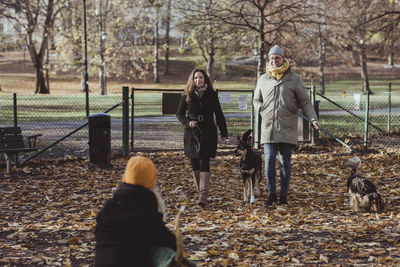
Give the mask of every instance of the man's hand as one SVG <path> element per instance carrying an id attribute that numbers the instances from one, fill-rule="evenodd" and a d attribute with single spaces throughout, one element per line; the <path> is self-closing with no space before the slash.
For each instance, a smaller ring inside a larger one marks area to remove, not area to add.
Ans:
<path id="1" fill-rule="evenodd" d="M 321 123 L 318 121 L 314 121 L 312 122 L 314 129 L 319 130 L 320 130 L 321 126 Z"/>

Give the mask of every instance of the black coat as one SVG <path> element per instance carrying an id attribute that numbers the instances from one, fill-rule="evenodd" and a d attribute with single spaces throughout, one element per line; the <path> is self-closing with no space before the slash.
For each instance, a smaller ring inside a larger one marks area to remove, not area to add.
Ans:
<path id="1" fill-rule="evenodd" d="M 170 247 L 176 250 L 176 239 L 173 233 L 171 233 L 165 225 L 162 219 L 162 215 L 158 210 L 157 200 L 153 192 L 142 186 L 122 183 L 119 186 L 112 199 L 108 200 L 98 215 L 95 231 L 96 245 L 96 267 L 111 266 L 149 266 L 149 255 L 150 249 L 156 246 L 165 246 Z"/>
<path id="2" fill-rule="evenodd" d="M 216 121 L 222 137 L 228 137 L 227 127 L 224 115 L 216 92 L 210 89 L 209 89 L 200 97 L 194 92 L 191 93 L 191 99 L 189 103 L 186 102 L 186 95 L 182 95 L 176 114 L 177 118 L 184 126 L 184 147 L 185 155 L 191 159 L 209 157 L 213 158 L 216 154 L 217 144 L 217 129 L 214 120 L 214 113 L 215 115 Z M 198 121 L 198 125 L 200 129 L 189 127 L 189 121 Z M 200 142 L 200 148 L 197 146 Z"/>

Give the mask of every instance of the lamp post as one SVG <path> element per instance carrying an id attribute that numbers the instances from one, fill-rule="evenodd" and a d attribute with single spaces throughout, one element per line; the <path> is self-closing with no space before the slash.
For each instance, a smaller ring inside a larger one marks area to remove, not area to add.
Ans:
<path id="1" fill-rule="evenodd" d="M 85 89 L 84 87 L 86 98 L 86 117 L 90 116 L 89 115 L 89 91 L 88 72 L 88 66 L 87 47 L 87 33 L 86 14 L 86 0 L 83 0 L 84 8 L 84 39 L 85 43 L 84 47 L 85 55 L 84 63 L 85 69 L 85 73 L 84 77 L 85 81 Z"/>

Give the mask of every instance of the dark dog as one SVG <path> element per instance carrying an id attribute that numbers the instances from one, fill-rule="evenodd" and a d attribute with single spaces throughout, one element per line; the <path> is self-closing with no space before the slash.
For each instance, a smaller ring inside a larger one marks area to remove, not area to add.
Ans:
<path id="1" fill-rule="evenodd" d="M 350 205 L 355 212 L 357 212 L 361 209 L 367 212 L 379 212 L 383 210 L 383 202 L 380 194 L 378 194 L 376 188 L 374 184 L 368 180 L 356 174 L 356 170 L 361 166 L 361 161 L 359 157 L 354 157 L 347 160 L 346 165 L 351 167 L 351 172 L 350 176 L 347 181 L 347 190 L 349 194 L 350 200 Z"/>
<path id="2" fill-rule="evenodd" d="M 240 155 L 240 171 L 242 176 L 243 184 L 243 201 L 248 202 L 248 197 L 250 194 L 250 202 L 251 204 L 255 202 L 254 191 L 256 184 L 257 186 L 257 195 L 261 194 L 260 193 L 260 184 L 262 177 L 262 159 L 260 154 L 252 149 L 251 146 L 252 144 L 250 136 L 252 130 L 251 129 L 245 132 L 241 140 L 239 135 L 237 136 L 238 142 L 237 148 L 234 152 L 236 156 Z M 258 176 L 258 179 L 255 177 Z"/>

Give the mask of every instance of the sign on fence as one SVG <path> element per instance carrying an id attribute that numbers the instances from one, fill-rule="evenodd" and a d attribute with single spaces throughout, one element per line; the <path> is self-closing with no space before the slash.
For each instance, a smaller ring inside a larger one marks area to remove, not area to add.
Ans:
<path id="1" fill-rule="evenodd" d="M 219 97 L 220 103 L 231 103 L 232 101 L 231 92 L 219 92 Z"/>
<path id="2" fill-rule="evenodd" d="M 361 97 L 360 93 L 354 93 L 354 110 L 359 110 L 360 108 L 360 97 Z"/>
<path id="3" fill-rule="evenodd" d="M 238 106 L 239 110 L 247 110 L 247 96 L 245 95 L 239 95 L 238 102 Z"/>
<path id="4" fill-rule="evenodd" d="M 162 113 L 163 115 L 168 114 L 176 114 L 177 109 L 179 105 L 180 99 L 182 94 L 178 93 L 163 93 L 162 98 Z"/>

